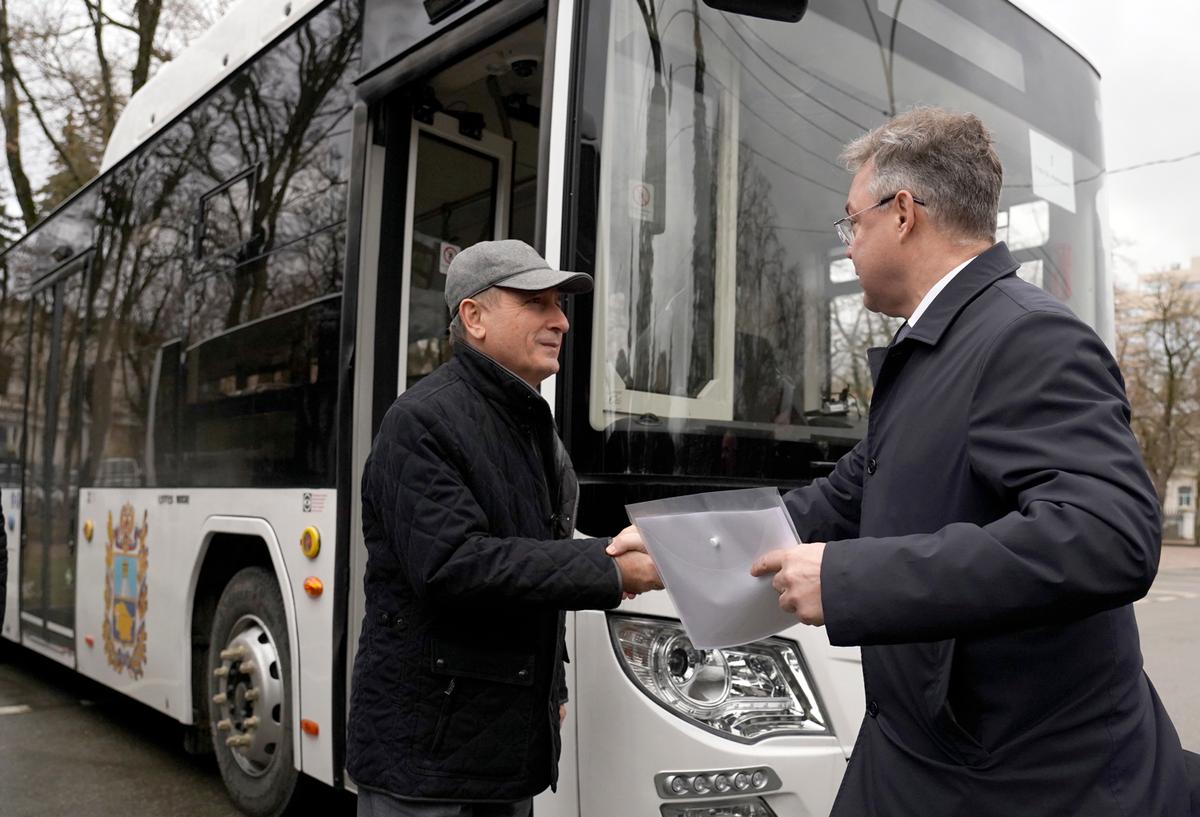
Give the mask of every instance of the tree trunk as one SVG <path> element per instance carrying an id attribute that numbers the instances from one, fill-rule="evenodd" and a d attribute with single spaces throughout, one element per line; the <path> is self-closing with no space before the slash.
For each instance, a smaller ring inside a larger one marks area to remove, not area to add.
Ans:
<path id="1" fill-rule="evenodd" d="M 135 4 L 135 24 L 138 30 L 137 58 L 131 74 L 131 93 L 136 93 L 148 80 L 151 61 L 154 51 L 154 42 L 162 9 L 162 0 L 137 0 Z"/>
<path id="2" fill-rule="evenodd" d="M 101 109 L 102 107 L 101 130 L 104 141 L 107 141 L 115 127 L 118 111 L 118 104 L 112 78 L 112 68 L 104 47 L 104 33 L 105 15 L 101 4 L 103 0 L 96 0 L 95 5 L 85 0 L 92 26 L 96 57 L 99 68 L 99 79 L 102 90 Z"/>
<path id="3" fill-rule="evenodd" d="M 12 55 L 8 17 L 7 0 L 0 0 L 0 71 L 4 92 L 3 105 L 0 112 L 5 131 L 5 152 L 16 197 L 27 229 L 32 228 L 37 221 L 37 210 L 31 185 L 24 169 L 21 151 L 19 105 L 16 88 L 17 84 L 17 73 Z"/>

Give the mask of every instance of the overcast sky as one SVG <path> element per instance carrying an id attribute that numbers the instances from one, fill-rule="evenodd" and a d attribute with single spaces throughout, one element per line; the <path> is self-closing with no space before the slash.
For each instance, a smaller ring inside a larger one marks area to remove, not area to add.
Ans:
<path id="1" fill-rule="evenodd" d="M 1199 0 L 1140 0 L 1136 2 L 1084 0 L 1023 0 L 1024 4 L 1080 49 L 1100 71 L 1107 160 L 1109 172 L 1144 162 L 1179 157 L 1200 152 L 1200 50 L 1195 45 L 1200 26 Z M 1200 155 L 1181 161 L 1111 174 L 1107 190 L 1112 230 L 1116 239 L 1114 268 L 1121 276 L 1162 268 L 1176 262 L 1187 265 L 1193 256 L 1200 256 Z"/>
<path id="2" fill-rule="evenodd" d="M 1104 0 L 1018 0 L 1083 51 L 1100 71 L 1108 169 L 1112 171 L 1145 162 L 1176 158 L 1200 151 L 1200 49 L 1195 46 L 1200 26 L 1200 0 L 1139 0 L 1133 3 Z M 1188 264 L 1193 256 L 1200 256 L 1200 155 L 1180 161 L 1111 174 L 1107 190 L 1112 231 L 1115 238 L 1113 268 L 1123 278 L 1177 263 Z M 8 192 L 7 168 L 3 168 L 5 179 L 0 188 Z M 15 202 L 9 204 L 9 213 L 16 212 Z"/>

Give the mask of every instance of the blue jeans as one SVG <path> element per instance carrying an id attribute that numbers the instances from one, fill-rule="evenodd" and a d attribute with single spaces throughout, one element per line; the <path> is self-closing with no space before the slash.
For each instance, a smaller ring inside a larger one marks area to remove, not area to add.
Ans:
<path id="1" fill-rule="evenodd" d="M 357 817 L 531 817 L 532 800 L 528 798 L 517 802 L 501 803 L 457 803 L 449 801 L 404 800 L 360 786 L 358 792 Z"/>

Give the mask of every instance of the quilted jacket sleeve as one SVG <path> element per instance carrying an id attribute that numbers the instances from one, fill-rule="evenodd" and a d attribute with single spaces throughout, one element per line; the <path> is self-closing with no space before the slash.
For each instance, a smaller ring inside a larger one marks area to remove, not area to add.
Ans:
<path id="1" fill-rule="evenodd" d="M 385 534 L 416 597 L 433 601 L 512 602 L 553 606 L 563 610 L 606 609 L 619 605 L 621 598 L 619 576 L 605 550 L 608 539 L 578 539 L 542 540 L 529 537 L 492 535 L 486 515 L 454 464 L 458 458 L 436 434 L 426 428 L 423 432 L 378 439 L 368 471 L 364 495 L 373 503 Z"/>

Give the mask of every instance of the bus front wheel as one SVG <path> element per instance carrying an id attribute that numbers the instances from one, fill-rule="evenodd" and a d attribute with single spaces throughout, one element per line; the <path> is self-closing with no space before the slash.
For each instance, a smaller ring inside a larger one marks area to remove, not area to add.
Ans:
<path id="1" fill-rule="evenodd" d="M 208 660 L 209 713 L 214 751 L 225 786 L 236 805 L 250 817 L 280 817 L 299 799 L 300 775 L 295 767 L 293 745 L 293 703 L 291 699 L 290 675 L 292 664 L 284 609 L 274 574 L 262 567 L 248 567 L 235 574 L 222 592 L 213 621 Z"/>

